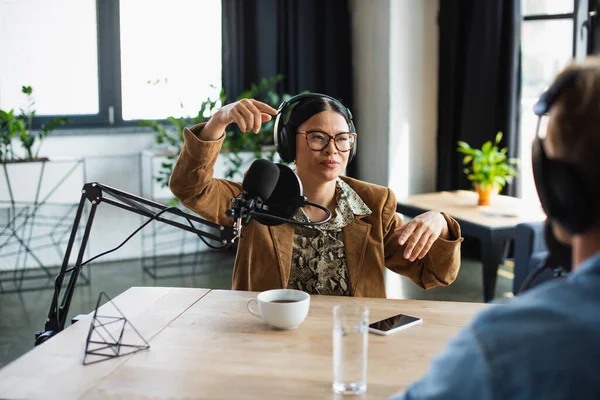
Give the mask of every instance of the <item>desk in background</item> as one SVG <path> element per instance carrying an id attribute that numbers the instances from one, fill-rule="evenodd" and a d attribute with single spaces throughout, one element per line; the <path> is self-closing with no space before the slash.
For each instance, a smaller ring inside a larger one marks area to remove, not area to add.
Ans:
<path id="1" fill-rule="evenodd" d="M 397 212 L 410 217 L 414 217 L 427 211 L 435 211 L 444 212 L 451 216 L 459 222 L 463 235 L 480 239 L 481 258 L 483 270 L 483 297 L 485 302 L 491 301 L 494 297 L 498 266 L 503 262 L 506 240 L 514 240 L 517 223 L 545 221 L 545 215 L 539 206 L 529 204 L 520 199 L 507 196 L 497 196 L 493 198 L 491 206 L 477 206 L 477 193 L 469 191 L 456 191 L 452 192 L 442 192 L 414 195 L 398 201 Z"/>
<path id="2" fill-rule="evenodd" d="M 149 350 L 86 366 L 82 365 L 86 337 L 90 324 L 90 315 L 0 370 L 0 398 L 20 399 L 24 398 L 67 399 L 147 398 L 242 399 L 251 398 L 270 399 L 293 398 L 327 399 L 336 398 L 332 391 L 332 307 L 337 304 L 363 304 L 369 307 L 371 321 L 402 312 L 423 318 L 422 324 L 389 336 L 369 335 L 367 394 L 361 398 L 385 398 L 404 388 L 425 373 L 433 356 L 479 311 L 488 306 L 483 304 L 319 296 L 312 296 L 308 317 L 300 327 L 291 331 L 275 331 L 246 311 L 246 300 L 256 294 L 251 292 L 175 288 L 137 287 L 128 290 L 113 300 L 123 313 L 150 344 Z"/>

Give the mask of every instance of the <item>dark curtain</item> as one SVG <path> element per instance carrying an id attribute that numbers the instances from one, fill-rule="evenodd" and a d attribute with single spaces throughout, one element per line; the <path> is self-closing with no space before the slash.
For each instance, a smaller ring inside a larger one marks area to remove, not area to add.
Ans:
<path id="1" fill-rule="evenodd" d="M 296 94 L 305 91 L 324 93 L 339 99 L 352 111 L 352 96 L 353 90 L 350 13 L 348 0 L 303 0 L 299 1 L 277 0 L 222 0 L 223 36 L 222 60 L 223 76 L 223 86 L 230 102 L 252 84 L 281 73 L 284 78 L 279 87 L 281 93 Z M 353 162 L 349 165 L 347 173 L 353 177 L 357 163 Z"/>
<path id="2" fill-rule="evenodd" d="M 474 147 L 480 147 L 484 142 L 494 139 L 497 132 L 501 130 L 504 134 L 502 146 L 509 146 L 510 157 L 518 155 L 518 124 L 520 89 L 520 0 L 440 0 L 439 27 L 439 89 L 438 112 L 438 157 L 437 190 L 471 189 L 472 185 L 463 174 L 462 157 L 456 150 L 458 141 L 462 139 Z M 515 183 L 506 189 L 508 194 L 515 194 Z"/>

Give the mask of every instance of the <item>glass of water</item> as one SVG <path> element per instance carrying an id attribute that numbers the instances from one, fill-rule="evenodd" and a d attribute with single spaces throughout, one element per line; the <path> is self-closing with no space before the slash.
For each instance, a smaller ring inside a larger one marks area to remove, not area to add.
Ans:
<path id="1" fill-rule="evenodd" d="M 367 391 L 367 365 L 368 343 L 368 319 L 369 311 L 367 307 L 354 305 L 338 305 L 333 308 L 334 325 L 333 330 L 333 391 L 338 394 L 361 394 Z"/>

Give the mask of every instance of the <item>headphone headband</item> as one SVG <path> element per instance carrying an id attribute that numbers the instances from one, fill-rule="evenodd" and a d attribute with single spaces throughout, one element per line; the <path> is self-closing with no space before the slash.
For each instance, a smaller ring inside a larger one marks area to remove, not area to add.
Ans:
<path id="1" fill-rule="evenodd" d="M 572 87 L 575 83 L 576 79 L 585 69 L 578 68 L 580 69 L 574 69 L 565 73 L 556 79 L 548 89 L 543 93 L 540 96 L 533 108 L 533 110 L 536 115 L 541 117 L 547 113 L 566 87 Z"/>
<path id="2" fill-rule="evenodd" d="M 281 113 L 285 109 L 296 103 L 308 98 L 323 98 L 328 99 L 337 103 L 346 110 L 349 118 L 352 121 L 353 118 L 350 110 L 340 103 L 340 101 L 328 95 L 314 92 L 312 93 L 303 93 L 293 96 L 287 100 L 281 103 L 278 109 L 278 113 Z"/>

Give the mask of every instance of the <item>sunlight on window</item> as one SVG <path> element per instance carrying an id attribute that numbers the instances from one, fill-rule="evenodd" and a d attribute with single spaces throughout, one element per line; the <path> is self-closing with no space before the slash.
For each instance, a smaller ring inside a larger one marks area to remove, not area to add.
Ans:
<path id="1" fill-rule="evenodd" d="M 143 119 L 162 119 L 168 116 L 187 116 L 196 115 L 202 101 L 208 97 L 217 98 L 221 85 L 221 0 L 172 0 L 168 2 L 161 0 L 121 0 L 120 7 L 123 116 L 124 120 Z"/>
<path id="2" fill-rule="evenodd" d="M 521 108 L 520 125 L 520 157 L 521 161 L 520 176 L 520 187 L 523 200 L 531 202 L 538 202 L 531 166 L 531 144 L 536 132 L 537 117 L 533 112 L 533 106 L 541 94 L 550 84 L 557 73 L 571 61 L 573 52 L 573 20 L 560 20 L 523 21 L 521 34 L 522 64 Z"/>
<path id="3" fill-rule="evenodd" d="M 522 0 L 521 3 L 522 15 L 559 14 L 564 14 L 573 12 L 574 6 L 574 1 L 570 0 Z"/>
<path id="4" fill-rule="evenodd" d="M 0 65 L 0 109 L 19 109 L 25 105 L 25 98 L 21 91 L 21 86 L 32 86 L 38 115 L 77 114 L 98 114 L 98 78 L 96 0 L 56 0 L 50 1 L 28 0 L 0 0 L 0 38 L 2 38 L 2 61 Z"/>

